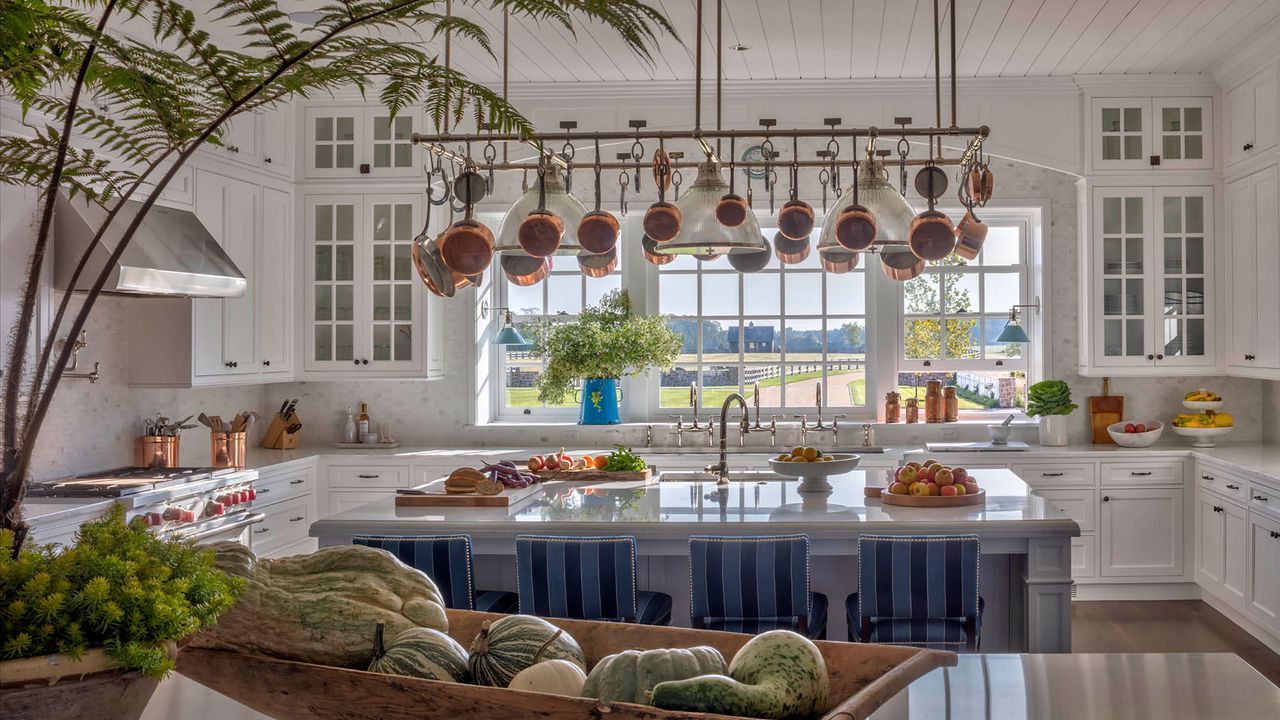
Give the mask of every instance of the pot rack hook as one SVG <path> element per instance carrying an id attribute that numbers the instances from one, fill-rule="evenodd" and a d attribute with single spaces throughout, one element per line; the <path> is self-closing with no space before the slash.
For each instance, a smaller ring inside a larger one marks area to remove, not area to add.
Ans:
<path id="1" fill-rule="evenodd" d="M 736 172 L 735 168 L 736 158 L 736 135 L 730 135 L 730 155 L 728 163 L 729 175 L 729 194 L 735 194 L 735 188 Z"/>
<path id="2" fill-rule="evenodd" d="M 561 156 L 565 162 L 565 184 L 566 192 L 572 192 L 572 175 L 574 167 L 574 160 L 576 153 L 576 149 L 572 143 L 572 131 L 577 128 L 577 122 L 573 120 L 560 121 L 560 128 L 565 130 L 565 142 L 561 149 Z"/>
<path id="3" fill-rule="evenodd" d="M 627 188 L 631 183 L 631 179 L 627 170 L 624 167 L 619 174 L 620 200 L 620 216 L 625 217 L 627 212 L 626 199 Z M 624 152 L 617 155 L 617 159 L 624 162 L 632 158 L 630 152 Z"/>
<path id="4" fill-rule="evenodd" d="M 793 158 L 791 166 L 790 181 L 790 200 L 795 202 L 798 198 L 799 159 L 798 152 L 798 138 L 793 136 Z"/>

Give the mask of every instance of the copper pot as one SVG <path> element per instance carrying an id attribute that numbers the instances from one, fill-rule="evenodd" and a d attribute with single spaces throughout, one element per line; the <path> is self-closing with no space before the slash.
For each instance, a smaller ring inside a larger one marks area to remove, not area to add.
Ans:
<path id="1" fill-rule="evenodd" d="M 754 252 L 731 252 L 728 256 L 729 264 L 740 273 L 755 273 L 764 269 L 769 263 L 771 256 L 771 250 L 768 240 L 762 237 L 765 249 Z"/>
<path id="2" fill-rule="evenodd" d="M 732 191 L 722 197 L 716 206 L 715 213 L 718 222 L 723 226 L 732 228 L 740 226 L 746 219 L 749 209 L 746 200 Z"/>
<path id="3" fill-rule="evenodd" d="M 931 209 L 919 213 L 913 220 L 909 228 L 908 243 L 911 250 L 918 258 L 928 261 L 942 260 L 954 251 L 956 244 L 955 230 L 948 216 L 939 211 Z"/>
<path id="4" fill-rule="evenodd" d="M 855 204 L 841 212 L 836 221 L 836 239 L 843 247 L 856 251 L 865 250 L 871 246 L 875 238 L 877 231 L 876 219 L 868 209 L 861 205 Z"/>
<path id="5" fill-rule="evenodd" d="M 814 227 L 814 212 L 812 207 L 805 201 L 793 198 L 784 205 L 778 214 L 778 224 L 779 232 L 790 240 L 807 240 Z"/>
<path id="6" fill-rule="evenodd" d="M 992 197 L 994 186 L 993 176 L 987 165 L 973 168 L 968 175 L 968 192 L 972 199 L 980 205 L 984 205 Z"/>
<path id="7" fill-rule="evenodd" d="M 968 261 L 974 261 L 984 245 L 989 229 L 987 225 L 978 220 L 971 212 L 967 212 L 956 227 L 957 241 L 955 251 L 957 255 Z"/>
<path id="8" fill-rule="evenodd" d="M 495 239 L 490 229 L 470 216 L 468 210 L 468 216 L 452 224 L 441 236 L 438 241 L 442 262 L 452 271 L 466 275 L 473 275 L 481 273 L 491 264 Z"/>
<path id="9" fill-rule="evenodd" d="M 648 208 L 643 219 L 643 227 L 646 235 L 660 243 L 672 241 L 679 233 L 681 225 L 681 212 L 677 206 L 664 200 L 660 200 Z"/>
<path id="10" fill-rule="evenodd" d="M 775 254 L 782 263 L 788 265 L 798 264 L 808 257 L 811 247 L 807 236 L 802 239 L 795 239 L 787 237 L 780 230 L 775 236 L 773 241 Z"/>
<path id="11" fill-rule="evenodd" d="M 560 217 L 546 209 L 546 189 L 545 170 L 540 168 L 539 173 L 539 206 L 527 215 L 517 229 L 517 241 L 524 251 L 533 257 L 547 257 L 553 255 L 560 245 L 564 232 L 564 224 Z"/>
<path id="12" fill-rule="evenodd" d="M 646 261 L 653 265 L 658 266 L 669 264 L 675 260 L 675 255 L 656 253 L 657 244 L 654 240 L 646 235 L 642 239 L 642 247 Z"/>
<path id="13" fill-rule="evenodd" d="M 543 280 L 549 272 L 551 264 L 551 258 L 536 258 L 531 256 L 508 253 L 501 256 L 500 264 L 504 274 L 509 281 L 518 286 L 525 287 L 533 285 Z"/>
<path id="14" fill-rule="evenodd" d="M 602 278 L 610 274 L 616 269 L 618 264 L 616 249 L 602 254 L 581 253 L 576 257 L 582 274 L 592 278 Z"/>
<path id="15" fill-rule="evenodd" d="M 945 171 L 936 165 L 930 164 L 921 168 L 917 173 L 914 180 L 915 189 L 924 198 L 935 201 L 945 193 L 949 182 Z"/>
<path id="16" fill-rule="evenodd" d="M 882 269 L 890 279 L 901 282 L 909 280 L 921 274 L 925 267 L 925 262 L 911 252 L 902 250 L 892 251 L 885 250 L 881 255 Z"/>
<path id="17" fill-rule="evenodd" d="M 437 241 L 424 234 L 414 240 L 411 247 L 411 256 L 417 273 L 430 292 L 440 297 L 453 297 L 457 289 L 464 287 L 472 282 L 470 276 L 450 270 L 443 262 Z"/>
<path id="18" fill-rule="evenodd" d="M 601 201 L 600 171 L 597 167 L 595 177 L 595 209 L 583 216 L 579 223 L 576 234 L 580 245 L 589 253 L 600 254 L 608 252 L 616 247 L 620 231 L 619 221 L 610 213 L 602 210 Z"/>
<path id="19" fill-rule="evenodd" d="M 718 260 L 722 255 L 721 253 L 713 252 L 708 253 L 696 253 L 691 256 L 702 262 L 712 262 Z"/>
<path id="20" fill-rule="evenodd" d="M 843 274 L 854 270 L 858 266 L 860 254 L 841 248 L 819 249 L 820 262 L 826 272 L 834 274 Z"/>

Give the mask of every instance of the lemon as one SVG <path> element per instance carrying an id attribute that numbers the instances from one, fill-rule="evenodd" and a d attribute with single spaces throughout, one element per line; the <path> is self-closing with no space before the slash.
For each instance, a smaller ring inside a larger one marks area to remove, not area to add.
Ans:
<path id="1" fill-rule="evenodd" d="M 1213 418 L 1213 427 L 1233 427 L 1233 417 L 1228 413 L 1217 413 Z"/>
<path id="2" fill-rule="evenodd" d="M 803 457 L 808 461 L 813 461 L 820 456 L 819 452 L 816 448 L 812 447 L 807 447 L 803 449 Z"/>

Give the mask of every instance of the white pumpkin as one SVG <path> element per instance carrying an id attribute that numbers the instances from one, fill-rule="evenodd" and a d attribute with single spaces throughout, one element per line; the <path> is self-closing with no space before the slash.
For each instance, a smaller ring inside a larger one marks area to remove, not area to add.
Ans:
<path id="1" fill-rule="evenodd" d="M 565 659 L 553 659 L 539 662 L 519 672 L 512 680 L 508 687 L 511 689 L 547 693 L 575 697 L 581 697 L 587 674 L 576 664 Z"/>

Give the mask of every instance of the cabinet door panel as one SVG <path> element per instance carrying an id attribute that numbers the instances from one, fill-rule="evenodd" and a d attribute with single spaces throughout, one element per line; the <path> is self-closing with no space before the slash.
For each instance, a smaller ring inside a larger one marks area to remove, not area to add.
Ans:
<path id="1" fill-rule="evenodd" d="M 230 374 L 254 374 L 261 365 L 255 349 L 255 318 L 254 295 L 258 280 L 254 271 L 255 238 L 258 214 L 259 191 L 257 187 L 233 180 L 228 190 L 223 245 L 232 260 L 248 279 L 248 287 L 242 296 L 223 300 L 223 358 Z"/>
<path id="2" fill-rule="evenodd" d="M 1221 594 L 1224 575 L 1225 503 L 1220 499 L 1206 493 L 1197 493 L 1196 524 L 1196 579 L 1199 584 L 1215 594 Z"/>
<path id="3" fill-rule="evenodd" d="M 1184 535 L 1183 492 L 1180 488 L 1146 488 L 1142 489 L 1103 490 L 1100 516 L 1101 553 L 1100 574 L 1105 577 L 1179 576 L 1183 574 L 1183 539 Z"/>
<path id="4" fill-rule="evenodd" d="M 1153 363 L 1149 322 L 1152 269 L 1148 238 L 1152 220 L 1152 192 L 1148 189 L 1096 188 L 1094 192 L 1093 239 L 1096 259 L 1094 263 L 1094 364 L 1104 367 L 1150 367 Z"/>
<path id="5" fill-rule="evenodd" d="M 1151 101 L 1147 98 L 1093 98 L 1091 122 L 1093 150 L 1093 167 L 1100 170 L 1115 169 L 1141 169 L 1148 168 L 1152 134 L 1150 125 Z"/>
<path id="6" fill-rule="evenodd" d="M 1247 562 L 1247 547 L 1249 527 L 1245 511 L 1230 504 L 1220 504 L 1224 509 L 1221 514 L 1224 522 L 1223 533 L 1223 564 L 1222 587 L 1224 596 L 1240 606 L 1244 605 L 1246 592 L 1248 567 Z"/>
<path id="7" fill-rule="evenodd" d="M 367 267 L 366 280 L 362 290 L 366 295 L 364 301 L 370 309 L 369 323 L 365 326 L 368 336 L 358 354 L 363 368 L 367 359 L 369 368 L 377 370 L 400 369 L 410 370 L 421 367 L 423 336 L 420 331 L 423 314 L 421 284 L 413 267 L 411 252 L 413 239 L 418 231 L 420 208 L 419 197 L 411 195 L 367 196 L 365 210 Z"/>
<path id="8" fill-rule="evenodd" d="M 222 375 L 229 371 L 225 364 L 223 352 L 223 306 L 225 301 L 221 299 L 204 298 L 192 300 L 193 324 L 193 371 L 195 375 L 205 377 Z M 225 225 L 230 179 L 223 176 L 197 170 L 195 181 L 195 194 L 194 213 L 219 244 L 226 248 Z"/>
<path id="9" fill-rule="evenodd" d="M 306 157 L 303 163 L 307 177 L 354 177 L 358 175 L 359 165 L 364 162 L 362 145 L 360 139 L 363 134 L 364 108 L 343 108 L 309 107 L 305 114 L 305 145 Z"/>
<path id="10" fill-rule="evenodd" d="M 1228 303 L 1227 312 L 1230 332 L 1227 365 L 1247 368 L 1253 366 L 1250 357 L 1256 354 L 1258 312 L 1257 307 L 1257 274 L 1255 237 L 1254 182 L 1250 176 L 1227 184 L 1226 193 L 1228 211 L 1227 220 L 1229 239 L 1227 247 L 1228 265 Z"/>
<path id="11" fill-rule="evenodd" d="M 1280 314 L 1274 311 L 1280 304 L 1280 249 L 1276 234 L 1280 221 L 1280 169 L 1274 166 L 1253 176 L 1254 207 L 1253 245 L 1256 249 L 1255 264 L 1256 282 L 1254 303 L 1256 308 L 1256 342 L 1254 367 L 1280 369 Z"/>
<path id="12" fill-rule="evenodd" d="M 262 112 L 262 167 L 269 172 L 286 177 L 291 177 L 293 173 L 293 158 L 295 134 L 293 124 L 293 114 L 289 106 L 282 105 Z"/>
<path id="13" fill-rule="evenodd" d="M 1254 513 L 1249 513 L 1249 554 L 1247 610 L 1265 625 L 1273 629 L 1280 629 L 1280 539 L 1274 536 L 1280 533 L 1280 524 Z"/>
<path id="14" fill-rule="evenodd" d="M 291 369 L 292 311 L 292 275 L 288 259 L 294 256 L 291 228 L 292 207 L 290 195 L 270 188 L 263 188 L 262 230 L 259 245 L 259 262 L 256 271 L 257 283 L 258 359 L 263 373 L 286 373 Z"/>
<path id="15" fill-rule="evenodd" d="M 239 162 L 258 164 L 258 142 L 257 133 L 258 113 L 245 113 L 229 120 L 226 125 L 222 139 L 224 151 L 233 159 Z"/>
<path id="16" fill-rule="evenodd" d="M 1161 188 L 1154 191 L 1154 287 L 1158 301 L 1153 309 L 1156 326 L 1153 330 L 1158 366 L 1212 366 L 1216 364 L 1212 317 L 1213 279 L 1213 189 L 1205 187 Z"/>
<path id="17" fill-rule="evenodd" d="M 1215 136 L 1212 131 L 1212 102 L 1210 98 L 1157 98 L 1153 100 L 1152 119 L 1153 145 L 1151 154 L 1160 156 L 1160 166 L 1172 169 L 1212 169 L 1214 165 L 1213 150 Z"/>
<path id="18" fill-rule="evenodd" d="M 1255 154 L 1267 151 L 1275 147 L 1280 139 L 1280 113 L 1280 73 L 1274 64 L 1255 78 L 1253 97 L 1253 136 L 1250 154 Z"/>
<path id="19" fill-rule="evenodd" d="M 1239 162 L 1250 154 L 1245 145 L 1252 144 L 1254 124 L 1254 87 L 1252 82 L 1246 82 L 1228 93 L 1226 97 L 1227 112 L 1229 119 L 1228 148 L 1227 157 L 1229 163 Z"/>
<path id="20" fill-rule="evenodd" d="M 307 325 L 305 329 L 306 367 L 313 370 L 351 370 L 357 362 L 357 290 L 361 275 L 358 235 L 362 226 L 363 196 L 312 196 L 307 199 L 305 214 L 307 249 L 305 256 L 307 285 L 305 297 Z"/>

